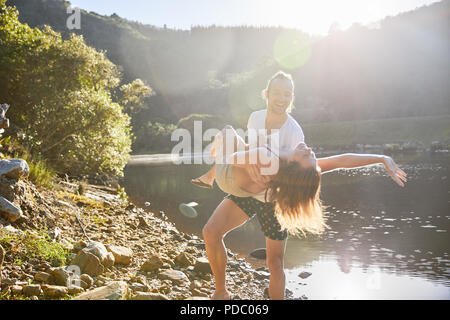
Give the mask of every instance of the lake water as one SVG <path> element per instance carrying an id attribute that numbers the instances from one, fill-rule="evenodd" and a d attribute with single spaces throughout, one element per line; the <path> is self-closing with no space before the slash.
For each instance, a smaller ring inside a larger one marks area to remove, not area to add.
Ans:
<path id="1" fill-rule="evenodd" d="M 287 280 L 286 286 L 297 297 L 305 295 L 310 299 L 450 299 L 450 258 L 449 254 L 450 234 L 450 155 L 446 153 L 434 154 L 423 153 L 418 155 L 394 156 L 395 160 L 408 175 L 408 181 L 404 189 L 394 183 L 381 166 L 350 170 L 341 170 L 323 175 L 321 198 L 328 207 L 326 211 L 327 221 L 330 228 L 321 237 L 289 238 L 286 247 L 285 263 Z M 125 167 L 124 187 L 130 198 L 138 205 L 144 206 L 145 201 L 151 203 L 150 209 L 157 212 L 161 210 L 174 222 L 179 230 L 200 236 L 202 228 L 225 194 L 215 186 L 213 190 L 201 189 L 190 184 L 190 179 L 198 176 L 209 168 L 203 165 L 173 165 L 161 156 L 137 156 Z M 247 257 L 251 251 L 265 246 L 265 239 L 255 218 L 230 233 L 224 238 L 227 247 L 245 257 L 256 267 L 265 265 L 263 261 Z M 183 216 L 178 210 L 179 203 L 197 202 L 198 217 L 194 219 Z M 297 276 L 302 271 L 312 272 L 311 276 L 304 280 Z"/>

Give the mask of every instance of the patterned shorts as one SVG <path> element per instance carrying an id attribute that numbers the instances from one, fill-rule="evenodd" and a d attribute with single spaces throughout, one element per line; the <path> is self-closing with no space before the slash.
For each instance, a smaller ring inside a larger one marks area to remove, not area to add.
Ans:
<path id="1" fill-rule="evenodd" d="M 264 203 L 255 199 L 251 197 L 237 197 L 233 195 L 229 194 L 225 197 L 231 200 L 242 210 L 251 218 L 256 215 L 259 222 L 261 226 L 261 229 L 266 237 L 273 240 L 285 240 L 287 237 L 287 230 L 281 231 L 281 227 L 276 217 L 275 218 L 274 203 Z"/>

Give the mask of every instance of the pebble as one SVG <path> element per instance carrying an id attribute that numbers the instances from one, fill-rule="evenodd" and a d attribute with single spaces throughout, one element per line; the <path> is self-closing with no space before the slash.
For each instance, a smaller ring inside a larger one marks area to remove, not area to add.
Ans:
<path id="1" fill-rule="evenodd" d="M 312 273 L 304 271 L 305 272 L 301 272 L 298 276 L 303 279 L 307 278 L 312 275 Z"/>
<path id="2" fill-rule="evenodd" d="M 38 296 L 42 294 L 42 290 L 40 285 L 28 285 L 24 287 L 23 288 L 23 292 L 26 296 L 30 296 L 30 297 L 34 296 Z"/>
<path id="3" fill-rule="evenodd" d="M 169 300 L 168 297 L 163 294 L 159 293 L 147 292 L 139 292 L 131 299 L 134 300 Z"/>
<path id="4" fill-rule="evenodd" d="M 50 227 L 54 240 L 64 245 L 71 254 L 70 263 L 79 262 L 82 275 L 74 278 L 70 286 L 66 287 L 69 274 L 65 267 L 52 268 L 49 262 L 36 259 L 25 261 L 23 266 L 17 268 L 13 265 L 4 266 L 2 284 L 10 283 L 11 294 L 26 294 L 31 299 L 47 298 L 62 299 L 69 295 L 78 295 L 82 298 L 99 298 L 104 294 L 113 299 L 123 299 L 128 298 L 140 300 L 205 299 L 212 294 L 214 286 L 209 262 L 205 255 L 204 241 L 197 236 L 184 234 L 176 230 L 173 224 L 152 214 L 131 205 L 131 212 L 125 210 L 112 199 L 109 207 L 104 209 L 92 209 L 79 201 L 83 206 L 78 206 L 68 196 L 63 199 L 69 205 L 58 203 L 56 193 L 47 192 L 44 198 L 35 196 L 45 213 L 35 215 L 44 219 L 53 215 L 53 221 Z M 262 298 L 263 289 L 268 277 L 267 269 L 259 268 L 256 273 L 244 258 L 240 258 L 228 249 L 227 253 L 229 260 L 227 275 L 231 290 L 238 291 L 241 297 L 255 299 Z M 62 209 L 71 211 L 79 210 L 79 217 L 90 239 L 98 242 L 88 241 L 84 239 L 78 222 L 70 212 L 62 213 Z M 29 285 L 28 280 L 38 281 L 40 285 Z M 11 231 L 18 232 L 22 231 L 10 226 Z M 55 197 L 48 205 L 47 197 Z M 84 256 L 84 260 L 80 258 L 80 251 Z M 117 285 L 120 279 L 122 284 Z"/>

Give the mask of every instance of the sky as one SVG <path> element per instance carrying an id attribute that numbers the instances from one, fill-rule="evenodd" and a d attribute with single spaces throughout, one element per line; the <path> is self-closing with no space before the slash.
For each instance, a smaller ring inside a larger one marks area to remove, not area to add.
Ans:
<path id="1" fill-rule="evenodd" d="M 167 25 L 168 28 L 189 30 L 191 26 L 207 26 L 211 25 L 232 26 L 241 25 L 264 26 L 279 26 L 298 29 L 311 34 L 323 35 L 327 34 L 331 24 L 337 22 L 343 30 L 355 23 L 366 25 L 380 20 L 387 16 L 392 16 L 402 12 L 409 11 L 421 6 L 437 2 L 437 0 L 297 0 L 70 0 L 72 7 L 78 7 L 87 11 L 93 11 L 99 14 L 108 15 L 115 13 L 124 18 L 135 21 L 160 27 Z"/>

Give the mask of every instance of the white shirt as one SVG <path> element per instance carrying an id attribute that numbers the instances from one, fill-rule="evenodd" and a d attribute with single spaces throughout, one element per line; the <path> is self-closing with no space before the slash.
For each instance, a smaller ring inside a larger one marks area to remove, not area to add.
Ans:
<path id="1" fill-rule="evenodd" d="M 300 142 L 304 142 L 304 135 L 302 130 L 300 126 L 297 122 L 292 116 L 288 114 L 288 118 L 279 130 L 279 140 L 280 144 L 278 147 L 281 149 L 294 149 Z M 266 109 L 253 112 L 250 116 L 248 122 L 247 129 L 253 129 L 266 130 L 265 126 L 267 113 Z M 271 135 L 267 136 L 267 143 L 274 142 L 270 140 Z"/>
<path id="2" fill-rule="evenodd" d="M 270 140 L 272 135 L 262 137 L 267 143 L 277 150 L 284 149 L 294 149 L 300 142 L 304 142 L 304 135 L 302 130 L 300 126 L 297 122 L 292 116 L 288 114 L 288 118 L 279 130 L 278 135 L 279 139 Z M 253 112 L 250 116 L 248 122 L 247 129 L 265 129 L 266 118 L 268 110 L 264 109 Z M 253 196 L 253 197 L 261 202 L 265 202 L 264 197 L 265 191 Z M 257 147 L 251 142 L 255 141 L 249 141 L 251 147 Z M 264 131 L 258 131 L 258 134 L 261 135 Z"/>

